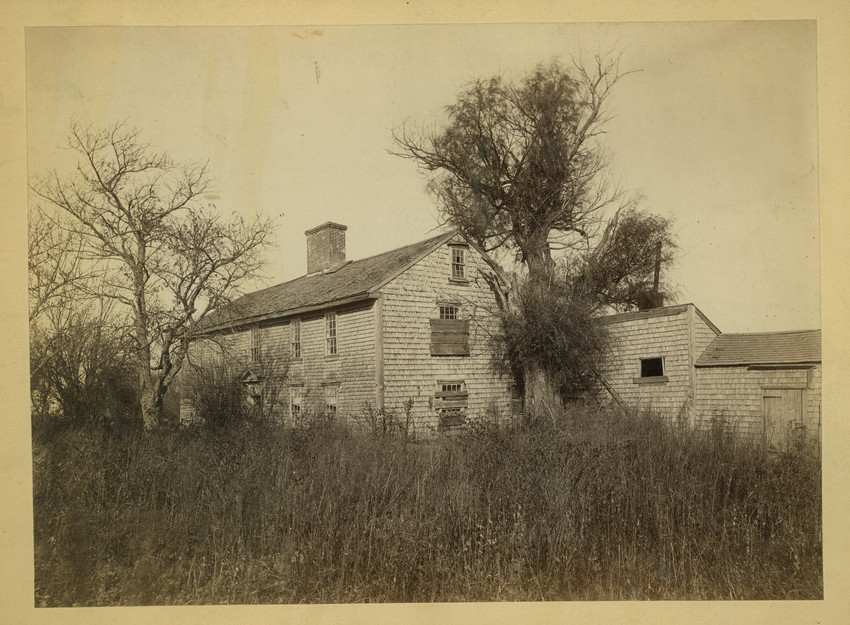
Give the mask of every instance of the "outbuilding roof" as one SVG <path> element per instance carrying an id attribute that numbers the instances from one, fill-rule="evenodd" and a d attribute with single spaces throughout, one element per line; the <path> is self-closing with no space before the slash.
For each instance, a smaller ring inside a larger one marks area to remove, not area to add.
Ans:
<path id="1" fill-rule="evenodd" d="M 750 365 L 772 365 L 809 364 L 821 362 L 821 330 L 816 330 L 799 331 L 739 334 L 720 334 L 711 342 L 694 365 L 700 367 Z"/>
<path id="2" fill-rule="evenodd" d="M 336 269 L 320 273 L 310 274 L 242 296 L 205 318 L 201 326 L 204 332 L 291 315 L 367 299 L 374 296 L 374 291 L 445 242 L 457 236 L 457 232 L 449 232 L 409 245 L 356 261 L 348 261 Z"/>
<path id="3" fill-rule="evenodd" d="M 681 314 L 687 312 L 688 308 L 692 307 L 697 315 L 717 334 L 720 334 L 720 330 L 693 304 L 688 303 L 629 312 L 610 315 L 599 318 L 599 322 L 606 325 L 665 316 L 671 316 Z"/>

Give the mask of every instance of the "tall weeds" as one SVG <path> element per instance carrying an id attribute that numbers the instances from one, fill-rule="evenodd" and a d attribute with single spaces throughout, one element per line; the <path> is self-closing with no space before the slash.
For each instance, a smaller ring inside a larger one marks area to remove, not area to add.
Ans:
<path id="1" fill-rule="evenodd" d="M 722 433 L 672 429 L 650 416 L 582 410 L 566 416 L 562 425 L 517 429 L 480 426 L 455 437 L 413 442 L 402 436 L 363 435 L 333 422 L 319 421 L 301 431 L 244 422 L 240 427 L 170 432 L 151 436 L 100 429 L 71 429 L 34 448 L 36 605 L 506 600 L 822 598 L 820 459 L 811 453 L 768 456 Z"/>

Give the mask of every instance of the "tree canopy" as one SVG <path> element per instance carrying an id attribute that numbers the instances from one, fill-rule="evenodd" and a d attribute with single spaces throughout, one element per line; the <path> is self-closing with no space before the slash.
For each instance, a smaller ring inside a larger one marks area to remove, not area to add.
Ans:
<path id="1" fill-rule="evenodd" d="M 395 131 L 396 155 L 415 160 L 430 177 L 429 188 L 436 196 L 443 219 L 486 250 L 510 250 L 525 270 L 526 283 L 516 290 L 512 309 L 502 311 L 507 346 L 516 367 L 522 369 L 528 399 L 559 393 L 569 395 L 589 386 L 601 368 L 605 331 L 592 320 L 603 311 L 658 305 L 665 287 L 660 281 L 660 269 L 672 260 L 675 244 L 670 220 L 640 210 L 637 199 L 613 184 L 608 172 L 609 156 L 599 139 L 609 119 L 606 104 L 621 77 L 617 58 L 597 56 L 589 66 L 576 61 L 569 70 L 557 60 L 539 66 L 517 83 L 498 76 L 472 81 L 446 109 L 446 124 L 424 131 L 405 125 Z"/>
<path id="2" fill-rule="evenodd" d="M 209 201 L 210 180 L 206 164 L 194 162 L 178 163 L 141 140 L 139 132 L 120 123 L 101 129 L 72 122 L 69 128 L 66 147 L 79 158 L 74 172 L 61 174 L 55 170 L 35 180 L 31 187 L 45 210 L 52 207 L 52 225 L 77 245 L 75 257 L 62 262 L 55 276 L 76 276 L 65 267 L 86 269 L 85 287 L 91 297 L 111 299 L 128 312 L 131 320 L 127 329 L 138 370 L 142 417 L 148 430 L 158 425 L 164 394 L 180 370 L 196 326 L 209 311 L 223 304 L 244 280 L 255 275 L 264 262 L 263 249 L 269 243 L 274 224 L 258 217 L 250 219 L 234 214 L 226 220 Z M 42 286 L 30 294 L 51 293 Z M 54 271 L 49 262 L 40 275 Z M 50 242 L 49 238 L 35 237 L 34 241 Z M 59 258 L 55 249 L 46 258 Z"/>

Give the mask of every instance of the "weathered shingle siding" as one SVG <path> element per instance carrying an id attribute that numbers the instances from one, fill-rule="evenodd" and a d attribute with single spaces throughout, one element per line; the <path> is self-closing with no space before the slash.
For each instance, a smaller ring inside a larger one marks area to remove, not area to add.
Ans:
<path id="1" fill-rule="evenodd" d="M 612 349 L 605 376 L 608 382 L 627 405 L 651 410 L 670 418 L 688 418 L 690 377 L 688 309 L 677 314 L 652 316 L 607 324 L 612 341 Z M 635 383 L 633 379 L 641 377 L 641 359 L 657 357 L 664 358 L 664 373 L 669 381 L 664 383 Z"/>
<path id="2" fill-rule="evenodd" d="M 765 388 L 803 388 L 804 419 L 807 433 L 819 437 L 821 409 L 821 365 L 810 368 L 790 369 L 754 369 L 747 366 L 709 367 L 697 367 L 697 403 L 696 418 L 698 427 L 709 428 L 716 424 L 722 424 L 732 428 L 736 431 L 756 438 L 762 435 L 764 426 L 763 396 Z"/>
<path id="3" fill-rule="evenodd" d="M 465 380 L 469 396 L 467 413 L 471 419 L 496 414 L 503 419 L 510 415 L 510 379 L 499 375 L 493 369 L 489 337 L 500 328 L 495 312 L 495 298 L 486 282 L 479 276 L 479 270 L 492 271 L 472 246 L 467 249 L 467 274 L 471 281 L 466 285 L 450 282 L 451 263 L 450 250 L 447 244 L 439 247 L 383 287 L 381 291 L 384 297 L 383 312 L 385 407 L 400 411 L 406 399 L 413 399 L 412 417 L 418 429 L 438 427 L 439 418 L 432 404 L 439 380 Z M 460 318 L 469 319 L 470 351 L 469 356 L 431 356 L 431 320 L 439 316 L 438 302 L 457 303 L 461 305 Z"/>
<path id="4" fill-rule="evenodd" d="M 369 404 L 374 406 L 376 394 L 375 371 L 375 317 L 373 300 L 352 306 L 336 309 L 337 317 L 337 356 L 325 355 L 325 312 L 301 315 L 301 358 L 289 360 L 288 375 L 278 398 L 277 416 L 289 422 L 289 387 L 300 384 L 303 389 L 303 410 L 307 416 L 324 413 L 324 389 L 326 384 L 339 384 L 338 399 L 338 414 L 343 417 L 353 417 Z M 267 358 L 291 358 L 290 319 L 259 326 L 261 333 L 261 349 Z M 250 329 L 243 329 L 232 333 L 216 335 L 215 341 L 225 347 L 229 357 L 248 364 L 250 354 Z M 192 345 L 192 352 L 198 360 L 203 350 L 203 340 Z M 185 401 L 181 412 L 186 411 L 183 420 L 189 419 L 188 406 Z"/>
<path id="5" fill-rule="evenodd" d="M 338 414 L 345 418 L 353 418 L 364 409 L 367 403 L 374 406 L 375 400 L 375 333 L 373 302 L 369 301 L 366 305 L 337 310 L 337 333 L 338 355 L 332 356 L 326 355 L 325 338 L 325 313 L 319 313 L 301 318 L 301 359 L 292 363 L 290 378 L 291 384 L 304 384 L 303 408 L 307 414 L 320 414 L 324 412 L 324 389 L 326 384 L 339 384 L 338 401 Z"/>
<path id="6" fill-rule="evenodd" d="M 694 319 L 694 361 L 696 361 L 718 334 L 712 327 L 708 325 L 702 317 L 691 307 L 691 313 Z"/>

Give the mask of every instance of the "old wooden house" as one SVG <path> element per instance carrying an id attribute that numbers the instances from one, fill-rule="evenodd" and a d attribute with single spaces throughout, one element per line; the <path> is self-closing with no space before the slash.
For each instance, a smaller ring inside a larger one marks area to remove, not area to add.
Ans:
<path id="1" fill-rule="evenodd" d="M 263 359 L 285 357 L 289 369 L 282 389 L 275 390 L 271 414 L 290 424 L 308 415 L 337 414 L 349 418 L 371 411 L 389 410 L 402 417 L 409 417 L 414 428 L 448 428 L 481 417 L 503 418 L 511 412 L 512 381 L 493 367 L 491 338 L 499 329 L 494 289 L 501 286 L 498 269 L 478 247 L 453 231 L 410 245 L 356 261 L 345 260 L 346 226 L 329 222 L 307 231 L 307 274 L 299 278 L 245 295 L 207 319 L 202 340 L 193 343 L 189 361 L 202 363 L 211 351 L 244 361 L 245 391 L 260 401 L 271 382 L 263 368 Z M 180 420 L 193 420 L 191 403 L 183 401 Z"/>
<path id="2" fill-rule="evenodd" d="M 651 410 L 679 423 L 699 428 L 723 426 L 762 442 L 768 448 L 781 449 L 800 439 L 819 440 L 821 411 L 821 334 L 819 330 L 746 334 L 724 334 L 692 303 L 608 316 L 601 320 L 610 330 L 613 348 L 605 379 L 608 394 L 623 404 Z"/>

